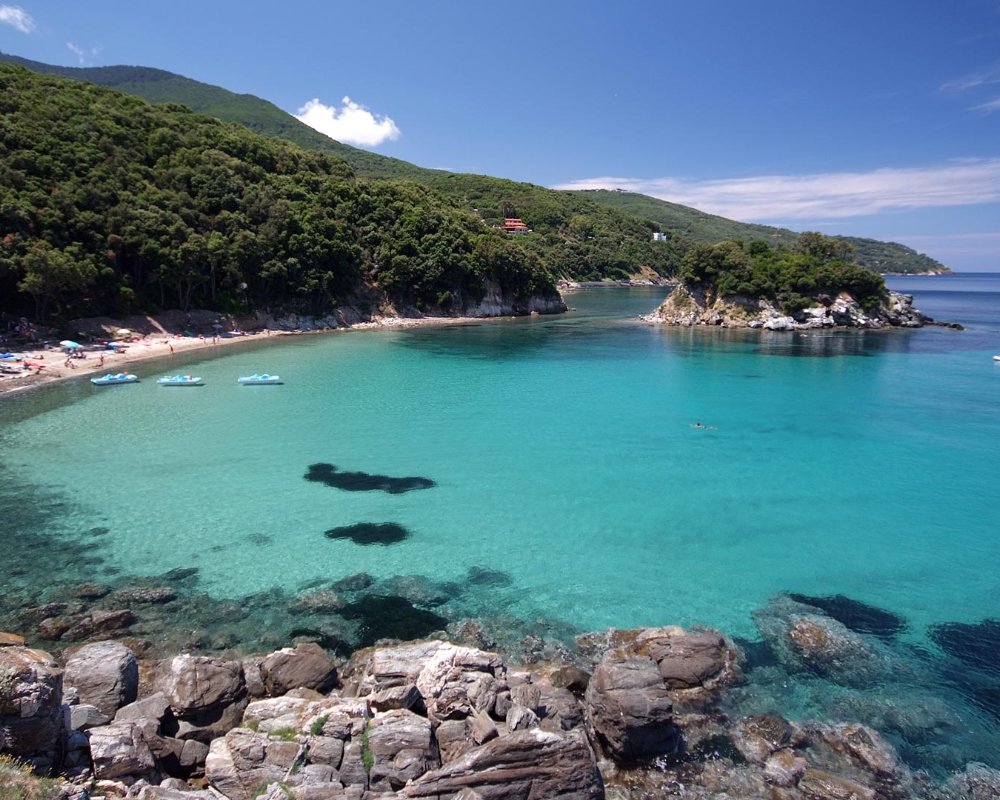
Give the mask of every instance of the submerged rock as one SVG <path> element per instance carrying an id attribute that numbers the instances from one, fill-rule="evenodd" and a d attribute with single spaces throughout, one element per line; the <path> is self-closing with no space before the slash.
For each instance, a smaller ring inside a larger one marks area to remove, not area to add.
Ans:
<path id="1" fill-rule="evenodd" d="M 879 639 L 854 632 L 839 622 L 818 612 L 816 607 L 800 604 L 783 594 L 771 599 L 765 607 L 754 612 L 754 620 L 762 636 L 782 665 L 793 671 L 808 671 L 845 686 L 864 687 L 893 678 L 901 678 L 909 672 L 902 663 Z"/>
<path id="2" fill-rule="evenodd" d="M 381 639 L 391 639 L 404 640 L 423 637 L 444 628 L 448 622 L 446 618 L 429 611 L 417 608 L 405 598 L 396 596 L 381 596 L 367 595 L 344 607 L 339 613 L 346 619 L 358 621 L 357 646 L 362 647 L 370 646 Z"/>
<path id="3" fill-rule="evenodd" d="M 330 487 L 348 491 L 383 491 L 393 495 L 415 490 L 432 488 L 436 485 L 434 481 L 428 478 L 418 476 L 410 477 L 395 477 L 358 471 L 350 472 L 342 472 L 334 465 L 326 463 L 316 463 L 309 466 L 305 476 L 306 481 L 322 483 Z"/>
<path id="4" fill-rule="evenodd" d="M 397 543 L 408 538 L 409 532 L 405 527 L 396 523 L 384 523 L 363 522 L 329 529 L 323 533 L 326 538 L 335 539 L 348 539 L 359 545 L 385 545 Z"/>
<path id="5" fill-rule="evenodd" d="M 792 593 L 788 595 L 795 602 L 817 608 L 827 616 L 839 622 L 849 629 L 858 633 L 871 634 L 885 638 L 891 638 L 907 629 L 905 619 L 893 613 L 839 594 L 825 597 L 818 597 Z"/>

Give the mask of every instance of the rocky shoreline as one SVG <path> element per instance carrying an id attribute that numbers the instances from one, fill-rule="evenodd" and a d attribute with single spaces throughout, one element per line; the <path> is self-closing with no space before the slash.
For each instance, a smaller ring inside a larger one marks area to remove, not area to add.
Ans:
<path id="1" fill-rule="evenodd" d="M 574 656 L 524 665 L 514 664 L 495 652 L 435 638 L 412 641 L 379 641 L 341 662 L 313 641 L 259 655 L 220 657 L 188 654 L 143 659 L 126 641 L 98 640 L 67 651 L 61 659 L 27 645 L 20 635 L 0 632 L 0 752 L 32 765 L 37 773 L 64 776 L 41 794 L 14 796 L 75 798 L 126 797 L 167 800 L 458 798 L 462 800 L 546 800 L 550 798 L 637 800 L 664 796 L 836 800 L 993 798 L 1000 796 L 1000 771 L 971 762 L 938 780 L 910 768 L 889 741 L 871 727 L 852 721 L 793 721 L 772 713 L 732 714 L 726 699 L 745 682 L 746 652 L 735 642 L 716 630 L 668 626 L 578 635 Z M 766 610 L 762 628 L 776 654 L 822 674 L 872 683 L 898 667 L 887 653 L 816 608 L 785 597 Z M 0 763 L 0 786 L 37 781 Z"/>
<path id="2" fill-rule="evenodd" d="M 914 328 L 937 323 L 913 307 L 913 296 L 889 291 L 886 298 L 877 308 L 865 310 L 850 294 L 842 293 L 835 297 L 821 296 L 810 306 L 794 314 L 784 314 L 775 303 L 767 299 L 745 296 L 718 296 L 700 287 L 682 285 L 677 286 L 653 313 L 639 317 L 644 322 L 676 326 L 709 326 L 784 331 L 842 328 L 869 329 L 898 328 Z M 942 323 L 948 327 L 962 329 L 954 323 Z"/>

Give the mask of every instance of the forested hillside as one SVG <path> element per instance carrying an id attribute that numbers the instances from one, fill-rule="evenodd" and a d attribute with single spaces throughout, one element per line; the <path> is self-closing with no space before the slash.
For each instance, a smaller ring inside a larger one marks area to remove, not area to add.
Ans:
<path id="1" fill-rule="evenodd" d="M 662 228 L 699 243 L 713 244 L 730 240 L 748 243 L 752 241 L 765 241 L 773 245 L 792 246 L 800 234 L 789 229 L 757 224 L 742 223 L 702 212 L 692 208 L 636 193 L 604 190 L 592 190 L 580 192 L 597 203 L 655 223 Z M 948 268 L 934 259 L 901 244 L 851 236 L 838 236 L 833 238 L 851 246 L 851 260 L 879 273 L 919 273 L 948 272 Z"/>
<path id="2" fill-rule="evenodd" d="M 514 297 L 555 296 L 554 282 L 537 257 L 483 222 L 418 185 L 357 181 L 346 162 L 170 105 L 156 106 L 108 89 L 0 64 L 0 298 L 5 311 L 29 312 L 41 319 L 201 306 L 221 310 L 280 307 L 325 313 L 341 302 L 383 302 L 454 313 L 482 298 L 490 281 Z"/>
<path id="3" fill-rule="evenodd" d="M 490 177 L 432 170 L 340 143 L 313 130 L 270 102 L 251 95 L 242 95 L 158 69 L 124 66 L 85 68 L 59 67 L 0 53 L 0 61 L 10 61 L 31 69 L 104 85 L 157 102 L 174 102 L 225 121 L 240 123 L 262 134 L 289 139 L 303 147 L 343 158 L 358 177 L 410 180 L 432 187 L 453 203 L 493 221 L 500 219 L 504 207 L 522 218 L 538 233 L 526 246 L 543 256 L 556 274 L 588 280 L 629 277 L 650 268 L 663 275 L 673 272 L 688 240 L 712 244 L 728 240 L 747 242 L 759 240 L 790 247 L 799 234 L 787 229 L 738 222 L 643 195 L 623 192 L 557 192 L 543 187 Z M 879 273 L 948 271 L 944 265 L 903 245 L 855 237 L 839 237 L 853 246 L 851 259 Z M 671 244 L 650 248 L 640 241 L 655 229 L 669 233 Z"/>
<path id="4" fill-rule="evenodd" d="M 66 67 L 46 64 L 0 52 L 0 61 L 15 64 L 43 74 L 55 74 L 75 80 L 88 82 L 140 97 L 152 103 L 181 103 L 196 113 L 244 125 L 257 133 L 287 139 L 304 148 L 334 155 L 348 162 L 357 176 L 399 179 L 406 178 L 420 180 L 425 174 L 434 172 L 401 160 L 377 154 L 336 141 L 308 126 L 267 100 L 248 94 L 240 94 L 163 70 L 142 66 Z"/>

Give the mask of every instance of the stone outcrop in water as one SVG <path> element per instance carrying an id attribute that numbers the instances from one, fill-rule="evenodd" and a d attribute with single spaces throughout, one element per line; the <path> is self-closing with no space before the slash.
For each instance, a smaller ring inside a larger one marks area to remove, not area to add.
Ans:
<path id="1" fill-rule="evenodd" d="M 717 631 L 672 627 L 607 631 L 580 637 L 581 666 L 546 664 L 514 669 L 495 653 L 438 640 L 383 644 L 358 652 L 339 669 L 317 645 L 288 648 L 240 661 L 181 655 L 140 669 L 160 690 L 117 709 L 114 721 L 104 724 L 78 703 L 90 690 L 66 687 L 73 706 L 62 706 L 61 670 L 47 654 L 23 646 L 16 637 L 0 638 L 0 669 L 0 685 L 0 750 L 31 758 L 41 770 L 73 767 L 78 783 L 60 790 L 63 797 L 87 798 L 87 777 L 102 795 L 185 800 L 208 796 L 233 800 L 424 798 L 519 800 L 597 800 L 606 796 L 627 800 L 680 794 L 689 798 L 750 797 L 808 800 L 997 797 L 998 772 L 980 764 L 968 764 L 940 785 L 909 769 L 889 742 L 870 727 L 852 722 L 793 722 L 772 713 L 730 717 L 723 711 L 725 696 L 743 681 L 741 650 Z M 58 761 L 69 731 L 75 765 Z M 117 645 L 85 648 L 80 653 L 121 655 Z M 784 598 L 785 619 L 803 607 Z M 71 674 L 86 677 L 92 673 L 78 663 Z M 210 793 L 192 791 L 207 784 Z"/>
<path id="2" fill-rule="evenodd" d="M 781 595 L 768 602 L 766 606 L 754 612 L 754 619 L 763 638 L 781 663 L 790 670 L 800 672 L 812 672 L 841 685 L 863 687 L 878 683 L 892 677 L 901 678 L 907 670 L 879 639 L 852 631 L 840 622 L 821 613 L 816 607 L 796 602 L 786 595 Z"/>
<path id="3" fill-rule="evenodd" d="M 920 327 L 932 321 L 914 308 L 912 295 L 889 292 L 886 300 L 874 309 L 865 310 L 850 294 L 842 293 L 834 297 L 824 295 L 816 299 L 813 305 L 791 315 L 784 314 L 776 303 L 764 298 L 744 296 L 720 296 L 701 288 L 679 284 L 654 312 L 640 318 L 647 322 L 678 326 L 713 326 L 733 328 L 752 328 L 768 330 L 802 330 L 832 328 L 859 328 Z"/>

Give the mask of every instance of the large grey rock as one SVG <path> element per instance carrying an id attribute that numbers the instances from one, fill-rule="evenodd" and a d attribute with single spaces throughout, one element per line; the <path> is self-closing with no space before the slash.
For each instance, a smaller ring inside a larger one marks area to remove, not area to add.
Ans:
<path id="1" fill-rule="evenodd" d="M 603 784 L 592 752 L 584 736 L 578 732 L 560 734 L 533 729 L 513 733 L 490 741 L 452 761 L 413 780 L 403 788 L 403 794 L 408 797 L 448 796 L 462 792 L 473 792 L 484 800 L 551 800 L 558 797 L 567 800 L 596 800 L 603 797 Z"/>
<path id="2" fill-rule="evenodd" d="M 723 689 L 743 679 L 739 665 L 740 653 L 734 644 L 717 631 L 710 629 L 686 629 L 676 626 L 665 626 L 653 628 L 627 629 L 610 629 L 601 633 L 588 634 L 577 639 L 583 651 L 589 652 L 596 661 L 606 653 L 614 651 L 621 655 L 645 656 L 655 662 L 676 709 L 680 711 L 702 711 L 710 709 L 718 700 Z"/>
<path id="3" fill-rule="evenodd" d="M 595 670 L 585 695 L 585 709 L 588 725 L 607 754 L 618 763 L 630 764 L 649 760 L 658 756 L 674 752 L 678 745 L 678 732 L 672 718 L 672 704 L 662 677 L 655 662 L 647 656 L 628 656 L 613 651 L 607 654 Z"/>
<path id="4" fill-rule="evenodd" d="M 539 703 L 535 710 L 541 719 L 541 727 L 547 730 L 560 731 L 570 730 L 583 724 L 584 720 L 583 708 L 576 696 L 569 689 L 550 685 L 544 682 L 537 683 L 540 694 Z M 590 677 L 588 673 L 588 683 Z"/>
<path id="5" fill-rule="evenodd" d="M 227 661 L 203 656 L 179 655 L 162 664 L 158 677 L 159 688 L 165 695 L 174 713 L 180 717 L 192 715 L 215 707 L 232 704 L 246 695 L 242 664 L 236 661 Z"/>
<path id="6" fill-rule="evenodd" d="M 212 742 L 205 764 L 205 775 L 211 787 L 232 800 L 254 800 L 256 790 L 269 783 L 284 780 L 301 752 L 301 746 L 295 741 L 272 741 L 265 735 L 241 728 L 237 728 Z"/>
<path id="7" fill-rule="evenodd" d="M 272 696 L 282 695 L 292 689 L 303 687 L 326 693 L 337 685 L 337 671 L 335 662 L 329 657 L 324 649 L 315 643 L 304 643 L 292 648 L 286 648 L 272 653 L 263 659 L 260 666 L 262 679 L 267 693 Z"/>
<path id="8" fill-rule="evenodd" d="M 63 671 L 50 655 L 42 651 L 16 645 L 0 647 L 0 750 L 33 764 L 44 773 L 57 765 L 65 733 L 64 726 L 65 716 L 61 705 Z"/>
<path id="9" fill-rule="evenodd" d="M 367 728 L 367 747 L 372 759 L 372 765 L 369 774 L 369 783 L 371 791 L 399 790 L 409 781 L 440 765 L 434 753 L 434 743 L 430 721 L 403 708 L 379 714 L 370 721 Z"/>
<path id="10" fill-rule="evenodd" d="M 161 785 L 157 786 L 149 785 L 141 788 L 136 796 L 138 800 L 218 800 L 218 796 L 209 790 L 195 791 L 189 788 L 185 790 Z"/>
<path id="11" fill-rule="evenodd" d="M 475 711 L 493 712 L 498 692 L 507 689 L 504 666 L 498 655 L 474 649 L 443 643 L 426 661 L 416 680 L 416 687 L 420 692 L 429 718 L 433 721 L 467 717 Z"/>
<path id="12" fill-rule="evenodd" d="M 352 657 L 350 665 L 351 671 L 359 675 L 357 690 L 358 696 L 370 696 L 391 688 L 414 686 L 427 658 L 445 643 L 435 640 L 409 642 L 391 647 L 381 647 L 360 653 Z"/>
<path id="13" fill-rule="evenodd" d="M 132 779 L 147 778 L 155 773 L 156 765 L 154 756 L 148 743 L 136 723 L 125 722 L 94 728 L 89 731 L 91 757 L 93 764 L 94 774 L 97 779 L 110 780 L 127 777 Z"/>
<path id="14" fill-rule="evenodd" d="M 241 662 L 199 656 L 181 655 L 161 663 L 156 683 L 158 688 L 164 695 L 178 721 L 177 739 L 193 738 L 207 743 L 239 725 L 248 701 Z"/>
<path id="15" fill-rule="evenodd" d="M 70 719 L 68 729 L 75 731 L 106 725 L 111 721 L 109 717 L 93 705 L 85 704 L 76 704 L 78 705 L 68 706 Z"/>
<path id="16" fill-rule="evenodd" d="M 363 663 L 352 665 L 358 675 L 357 696 L 371 700 L 376 708 L 402 707 L 425 711 L 432 722 L 437 723 L 449 719 L 464 719 L 475 711 L 494 713 L 498 694 L 507 691 L 506 669 L 501 659 L 496 654 L 439 641 L 425 641 L 378 648 L 365 655 Z"/>
<path id="17" fill-rule="evenodd" d="M 114 718 L 115 722 L 122 722 L 146 720 L 155 720 L 158 724 L 165 718 L 169 710 L 169 703 L 165 695 L 161 692 L 157 692 L 149 696 L 122 707 L 118 710 Z"/>
<path id="18" fill-rule="evenodd" d="M 71 655 L 66 663 L 64 685 L 76 689 L 81 702 L 95 706 L 109 718 L 113 718 L 119 708 L 136 700 L 139 680 L 136 657 L 131 650 L 119 642 L 104 641 L 85 645 Z"/>

